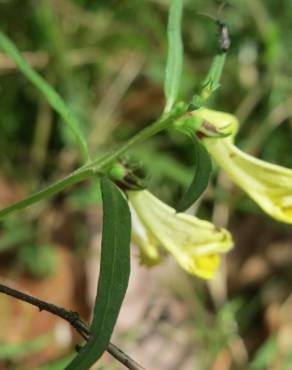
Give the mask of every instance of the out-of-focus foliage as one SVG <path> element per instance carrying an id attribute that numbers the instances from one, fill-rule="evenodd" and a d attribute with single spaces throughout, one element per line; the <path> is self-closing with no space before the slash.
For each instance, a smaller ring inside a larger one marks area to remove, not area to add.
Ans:
<path id="1" fill-rule="evenodd" d="M 159 116 L 165 104 L 163 91 L 167 44 L 166 26 L 169 1 L 165 0 L 25 0 L 2 0 L 0 4 L 0 28 L 13 40 L 29 63 L 57 90 L 77 116 L 89 141 L 91 154 L 95 156 L 126 139 Z M 292 325 L 289 318 L 292 252 L 292 235 L 289 227 L 270 220 L 262 214 L 257 206 L 219 174 L 219 181 L 214 177 L 201 203 L 199 215 L 226 227 L 228 222 L 236 240 L 236 249 L 227 262 L 229 302 L 224 297 L 222 286 L 206 289 L 197 281 L 184 277 L 169 288 L 176 301 L 186 303 L 188 314 L 180 326 L 189 328 L 184 360 L 194 353 L 199 369 L 240 369 L 265 370 L 269 364 L 272 369 L 289 369 L 292 362 L 288 331 Z M 292 132 L 292 47 L 291 38 L 292 4 L 291 0 L 230 0 L 221 13 L 217 14 L 220 4 L 214 0 L 185 0 L 183 19 L 184 64 L 179 98 L 189 102 L 205 76 L 217 47 L 217 23 L 200 12 L 228 22 L 232 42 L 219 89 L 210 102 L 212 108 L 236 114 L 241 123 L 238 146 L 270 162 L 292 168 L 291 142 Z M 0 277 L 17 280 L 20 286 L 34 278 L 36 282 L 55 284 L 50 300 L 58 302 L 57 291 L 77 291 L 85 274 L 87 255 L 97 254 L 88 248 L 94 238 L 92 216 L 100 199 L 98 184 L 91 182 L 76 186 L 51 199 L 1 221 L 0 252 Z M 15 67 L 9 58 L 0 52 L 0 202 L 1 208 L 25 196 L 52 180 L 66 175 L 77 166 L 79 155 L 71 135 L 59 122 L 60 118 L 49 106 L 43 97 Z M 144 165 L 147 170 L 151 191 L 174 206 L 190 182 L 194 169 L 193 147 L 185 138 L 172 131 L 157 136 L 143 146 L 134 148 L 129 155 Z M 20 345 L 19 354 L 3 360 L 3 368 L 17 370 L 41 366 L 42 360 L 29 360 Z M 164 319 L 163 310 L 157 324 L 167 338 L 175 338 L 177 331 Z M 123 337 L 125 346 L 139 338 L 138 328 Z M 13 343 L 13 338 L 0 335 L 0 343 Z M 48 361 L 65 354 L 56 352 L 43 358 Z M 189 369 L 182 359 L 176 368 Z M 0 300 L 0 312 L 5 312 L 5 301 Z M 71 263 L 75 281 L 66 269 Z M 17 331 L 16 339 L 22 344 L 24 338 Z M 74 302 L 76 307 L 82 300 L 79 295 Z M 168 369 L 165 364 L 155 368 Z M 83 307 L 85 316 L 89 307 Z M 81 295 L 85 301 L 85 288 Z"/>

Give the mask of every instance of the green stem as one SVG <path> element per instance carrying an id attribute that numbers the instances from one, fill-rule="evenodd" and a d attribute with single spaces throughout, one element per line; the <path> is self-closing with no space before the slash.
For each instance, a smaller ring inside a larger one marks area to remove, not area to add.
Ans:
<path id="1" fill-rule="evenodd" d="M 10 206 L 0 210 L 0 218 L 16 210 L 19 210 L 27 207 L 45 198 L 47 198 L 61 191 L 69 186 L 82 181 L 103 171 L 115 161 L 117 160 L 134 145 L 141 143 L 154 135 L 170 126 L 175 120 L 181 118 L 186 113 L 187 105 L 183 103 L 179 103 L 171 112 L 161 117 L 160 119 L 136 134 L 123 145 L 117 148 L 111 152 L 81 167 L 63 179 L 60 180 L 40 191 Z"/>
<path id="2" fill-rule="evenodd" d="M 61 191 L 68 186 L 69 186 L 84 180 L 89 177 L 93 175 L 92 169 L 83 169 L 81 168 L 69 175 L 63 179 L 56 182 L 50 185 L 44 189 L 28 197 L 1 210 L 0 211 L 0 218 L 5 216 L 14 211 L 22 209 L 43 199 L 53 195 Z"/>
<path id="3" fill-rule="evenodd" d="M 221 52 L 215 56 L 209 71 L 206 78 L 205 79 L 202 83 L 202 90 L 200 94 L 203 98 L 203 99 L 207 100 L 220 86 L 220 81 L 223 69 L 226 59 L 226 54 L 225 52 Z"/>
<path id="4" fill-rule="evenodd" d="M 226 52 L 221 52 L 215 56 L 212 63 L 207 75 L 203 81 L 201 85 L 201 90 L 199 94 L 193 96 L 191 104 L 191 110 L 197 109 L 205 105 L 207 101 L 210 97 L 220 86 L 220 81 L 226 59 Z"/>
<path id="5" fill-rule="evenodd" d="M 130 139 L 123 145 L 114 150 L 110 153 L 108 153 L 101 157 L 82 167 L 83 168 L 92 168 L 96 172 L 104 168 L 119 158 L 133 146 L 141 143 L 160 132 L 167 128 L 171 126 L 172 122 L 182 117 L 186 113 L 187 107 L 184 103 L 180 103 L 169 113 L 164 115 L 158 120 L 151 125 L 145 128 L 139 132 Z"/>

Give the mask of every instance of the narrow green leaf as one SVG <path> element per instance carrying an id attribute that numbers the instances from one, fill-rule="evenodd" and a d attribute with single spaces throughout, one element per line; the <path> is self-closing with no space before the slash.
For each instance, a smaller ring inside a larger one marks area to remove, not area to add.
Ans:
<path id="1" fill-rule="evenodd" d="M 130 270 L 130 249 L 131 227 L 131 217 L 129 207 L 125 198 L 117 187 L 109 180 L 105 176 L 101 180 L 101 187 L 103 202 L 103 227 L 101 257 L 100 273 L 94 311 L 93 320 L 90 327 L 90 338 L 84 347 L 66 369 L 69 370 L 88 370 L 107 348 L 113 330 L 127 289 Z"/>
<path id="2" fill-rule="evenodd" d="M 203 80 L 202 85 L 202 91 L 201 95 L 203 96 L 207 95 L 208 97 L 217 90 L 220 86 L 220 81 L 226 59 L 226 53 L 218 53 L 214 58 L 209 71 L 205 79 Z"/>
<path id="3" fill-rule="evenodd" d="M 220 81 L 224 66 L 225 65 L 227 52 L 230 45 L 230 42 L 227 25 L 220 22 L 216 22 L 219 27 L 219 50 L 214 57 L 206 77 L 201 84 L 201 89 L 200 94 L 195 94 L 192 98 L 191 103 L 189 107 L 189 111 L 197 109 L 204 105 L 211 96 L 220 86 Z"/>
<path id="4" fill-rule="evenodd" d="M 212 164 L 211 159 L 208 152 L 205 147 L 197 138 L 193 137 L 194 147 L 195 149 L 196 167 L 195 173 L 192 181 L 189 187 L 176 208 L 177 212 L 183 212 L 193 204 L 201 195 L 205 190 L 208 184 L 212 169 Z"/>
<path id="5" fill-rule="evenodd" d="M 11 57 L 16 64 L 24 75 L 38 88 L 47 99 L 50 104 L 61 116 L 64 121 L 69 127 L 73 133 L 77 140 L 83 157 L 86 162 L 89 158 L 88 151 L 86 142 L 80 129 L 79 123 L 74 114 L 64 102 L 59 94 L 36 72 L 31 67 L 23 58 L 20 53 L 12 42 L 4 33 L 0 31 L 0 48 Z"/>
<path id="6" fill-rule="evenodd" d="M 276 336 L 275 335 L 271 335 L 259 348 L 256 352 L 253 359 L 250 364 L 250 369 L 253 370 L 260 370 L 269 368 L 269 364 L 270 365 L 276 360 L 279 355 L 279 347 Z"/>
<path id="7" fill-rule="evenodd" d="M 173 106 L 177 97 L 179 90 L 181 78 L 183 58 L 183 45 L 181 35 L 181 25 L 183 6 L 183 0 L 171 0 L 171 4 L 169 13 L 167 34 L 168 32 L 168 52 L 166 68 L 165 81 L 164 88 L 166 99 L 166 103 L 165 112 L 169 112 Z"/>

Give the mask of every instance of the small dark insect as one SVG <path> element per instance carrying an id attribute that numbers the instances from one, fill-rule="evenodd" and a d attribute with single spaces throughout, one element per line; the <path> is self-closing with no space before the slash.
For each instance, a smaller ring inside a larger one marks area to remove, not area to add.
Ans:
<path id="1" fill-rule="evenodd" d="M 219 29 L 219 42 L 220 50 L 223 52 L 227 52 L 230 47 L 231 43 L 231 41 L 229 35 L 229 30 L 227 24 L 224 23 L 219 20 L 217 20 L 217 24 Z"/>
<path id="2" fill-rule="evenodd" d="M 221 52 L 227 52 L 230 47 L 231 43 L 230 37 L 229 34 L 229 30 L 227 24 L 223 22 L 219 19 L 221 13 L 226 4 L 226 2 L 222 2 L 218 9 L 216 18 L 208 14 L 203 13 L 199 13 L 212 19 L 215 21 L 218 27 L 219 31 L 219 47 Z"/>
<path id="3" fill-rule="evenodd" d="M 221 51 L 223 52 L 227 52 L 230 47 L 231 43 L 231 41 L 229 35 L 229 30 L 227 24 L 221 21 L 220 22 L 219 16 L 220 18 L 221 13 L 226 5 L 226 2 L 222 2 L 218 9 L 216 20 L 219 30 L 219 46 Z"/>

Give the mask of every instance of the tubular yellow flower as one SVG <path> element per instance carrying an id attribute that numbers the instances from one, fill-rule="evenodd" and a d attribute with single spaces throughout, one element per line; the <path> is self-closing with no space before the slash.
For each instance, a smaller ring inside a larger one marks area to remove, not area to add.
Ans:
<path id="1" fill-rule="evenodd" d="M 193 216 L 181 213 L 176 213 L 176 211 L 161 201 L 146 190 L 140 191 L 132 191 L 128 192 L 133 221 L 132 226 L 133 239 L 140 249 L 141 262 L 150 266 L 160 262 L 161 250 L 163 247 L 168 253 L 172 254 L 183 269 L 190 273 L 205 279 L 212 278 L 220 262 L 220 258 L 219 253 L 223 253 L 231 249 L 233 244 L 230 233 L 224 229 L 217 229 L 212 223 L 201 220 Z"/>
<path id="2" fill-rule="evenodd" d="M 256 158 L 243 152 L 233 144 L 233 140 L 238 128 L 238 122 L 235 116 L 225 113 L 213 111 L 204 108 L 193 113 L 193 114 L 213 125 L 218 129 L 229 126 L 229 130 L 232 136 L 223 139 L 203 138 L 208 150 L 219 166 L 225 170 L 233 181 L 249 195 L 267 214 L 280 221 L 288 223 L 292 223 L 292 170 L 281 166 L 272 164 Z"/>
<path id="3" fill-rule="evenodd" d="M 227 172 L 231 179 L 249 195 L 267 214 L 280 221 L 288 223 L 292 223 L 292 170 L 260 160 L 239 150 L 228 138 L 221 140 L 207 140 L 207 147 L 209 151 L 223 169 Z"/>

